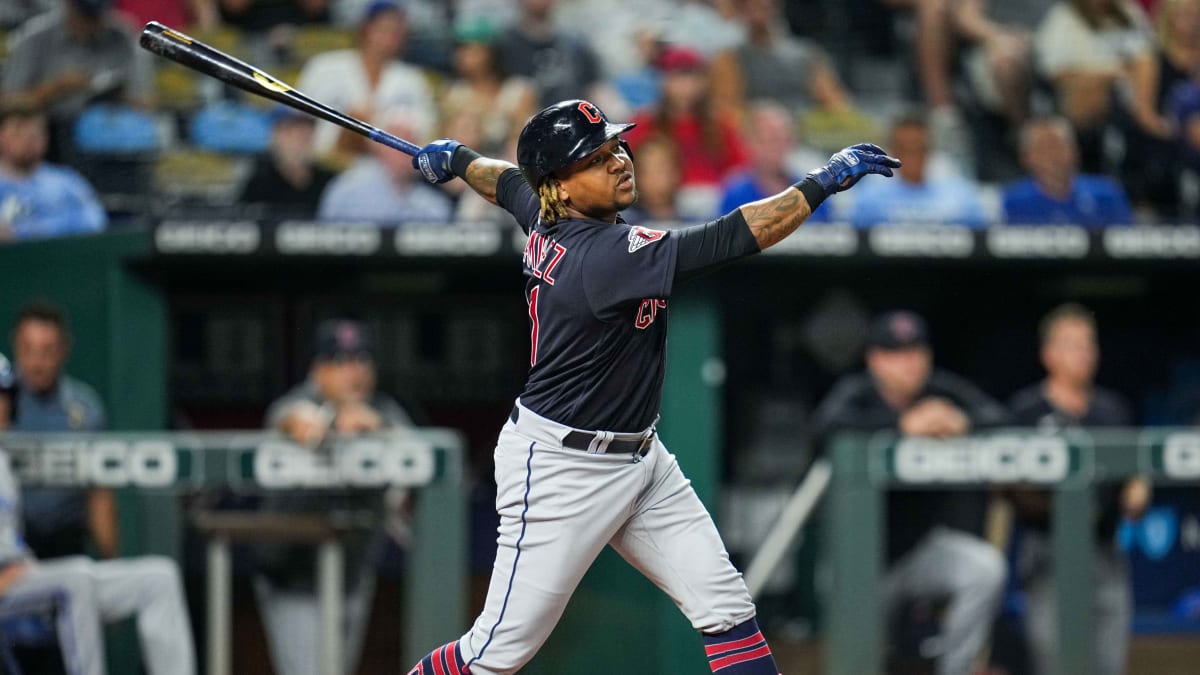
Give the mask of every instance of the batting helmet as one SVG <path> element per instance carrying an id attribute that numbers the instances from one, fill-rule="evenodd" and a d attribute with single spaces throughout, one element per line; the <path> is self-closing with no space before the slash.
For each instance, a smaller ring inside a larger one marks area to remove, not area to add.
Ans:
<path id="1" fill-rule="evenodd" d="M 575 99 L 557 103 L 535 114 L 525 125 L 518 139 L 517 156 L 519 167 L 528 183 L 536 189 L 542 180 L 549 174 L 585 157 L 600 148 L 603 144 L 635 127 L 632 123 L 612 124 L 598 107 L 587 101 Z"/>

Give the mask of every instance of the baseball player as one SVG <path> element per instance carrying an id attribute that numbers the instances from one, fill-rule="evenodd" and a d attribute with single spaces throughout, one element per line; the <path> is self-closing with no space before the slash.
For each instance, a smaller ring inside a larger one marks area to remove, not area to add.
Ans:
<path id="1" fill-rule="evenodd" d="M 135 616 L 147 675 L 195 675 L 195 654 L 191 626 L 178 567 L 171 559 L 153 556 L 97 561 L 79 555 L 38 561 L 21 536 L 20 491 L 6 454 L 0 450 L 0 621 L 53 611 L 58 641 L 67 675 L 101 675 L 106 671 L 104 648 L 104 623 Z M 7 429 L 16 396 L 15 378 L 6 358 L 0 354 L 0 433 Z"/>
<path id="2" fill-rule="evenodd" d="M 478 194 L 511 212 L 529 236 L 523 260 L 531 335 L 530 369 L 527 383 L 500 434 L 495 452 L 499 524 L 498 548 L 485 607 L 466 635 L 428 654 L 409 675 L 506 675 L 519 671 L 547 639 L 583 574 L 607 544 L 670 596 L 703 637 L 711 669 L 724 675 L 777 675 L 779 671 L 755 620 L 755 607 L 706 510 L 655 431 L 663 383 L 669 300 L 677 283 L 772 246 L 797 228 L 826 197 L 848 188 L 869 173 L 891 176 L 900 163 L 870 143 L 849 147 L 782 193 L 745 205 L 707 224 L 669 232 L 629 226 L 618 215 L 637 199 L 633 160 L 621 136 L 634 125 L 613 123 L 591 102 L 569 99 L 532 116 L 518 138 L 518 165 L 483 157 L 457 141 L 442 139 L 425 146 L 412 161 L 430 182 L 442 183 L 461 176 Z"/>

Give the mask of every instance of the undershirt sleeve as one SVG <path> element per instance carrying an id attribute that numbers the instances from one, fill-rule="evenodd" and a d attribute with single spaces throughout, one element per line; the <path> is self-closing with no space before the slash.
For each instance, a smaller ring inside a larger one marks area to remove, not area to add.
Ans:
<path id="1" fill-rule="evenodd" d="M 740 209 L 735 209 L 728 214 L 706 224 L 675 231 L 671 235 L 678 239 L 678 255 L 674 278 L 677 282 L 692 279 L 741 258 L 761 251 Z"/>
<path id="2" fill-rule="evenodd" d="M 532 227 L 538 221 L 540 210 L 540 203 L 536 195 L 518 169 L 512 168 L 502 172 L 497 182 L 496 198 L 499 205 L 512 214 L 524 232 L 528 234 Z"/>

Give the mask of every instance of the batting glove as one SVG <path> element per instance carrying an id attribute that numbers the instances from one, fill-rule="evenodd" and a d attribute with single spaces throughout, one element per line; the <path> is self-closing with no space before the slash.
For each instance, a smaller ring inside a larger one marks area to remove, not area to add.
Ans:
<path id="1" fill-rule="evenodd" d="M 457 177 L 452 168 L 452 162 L 455 151 L 463 144 L 454 140 L 445 138 L 436 140 L 421 148 L 413 158 L 412 163 L 413 168 L 419 170 L 428 182 L 440 185 Z"/>
<path id="2" fill-rule="evenodd" d="M 878 174 L 891 177 L 894 169 L 901 166 L 900 160 L 887 155 L 883 149 L 876 145 L 868 143 L 863 143 L 848 147 L 835 154 L 825 166 L 809 172 L 805 176 L 818 184 L 826 197 L 850 188 L 867 174 Z"/>

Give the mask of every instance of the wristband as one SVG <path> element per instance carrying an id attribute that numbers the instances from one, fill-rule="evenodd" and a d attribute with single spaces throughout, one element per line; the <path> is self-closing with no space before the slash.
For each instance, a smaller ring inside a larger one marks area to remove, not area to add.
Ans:
<path id="1" fill-rule="evenodd" d="M 468 166 L 474 161 L 483 157 L 479 153 L 464 145 L 460 145 L 454 152 L 451 158 L 450 167 L 454 174 L 457 176 L 465 178 Z"/>
<path id="2" fill-rule="evenodd" d="M 819 205 L 823 202 L 827 195 L 819 183 L 811 178 L 807 177 L 796 184 L 792 185 L 801 192 L 810 207 L 810 212 L 816 210 Z"/>

